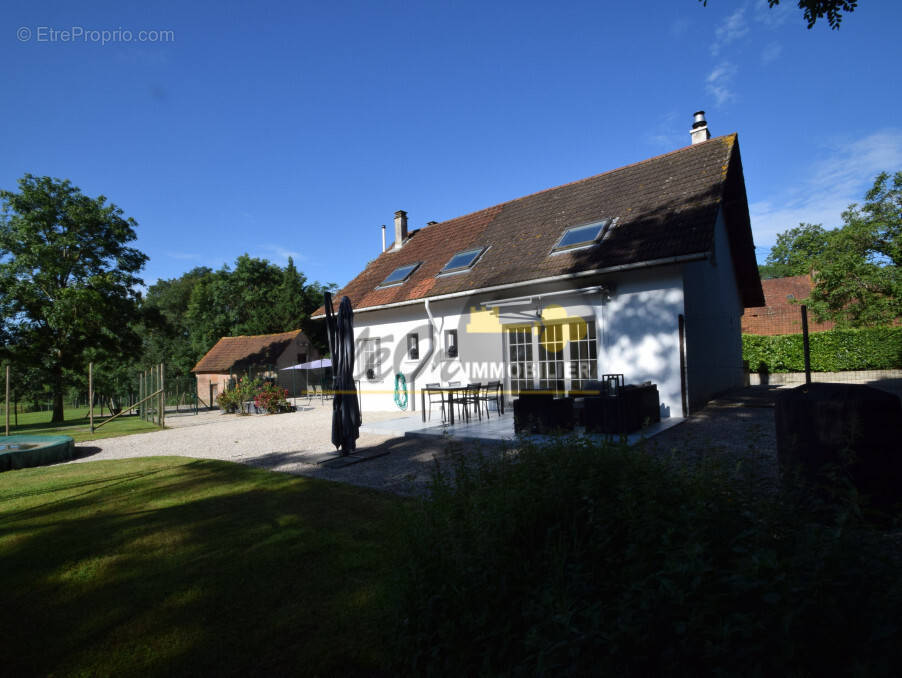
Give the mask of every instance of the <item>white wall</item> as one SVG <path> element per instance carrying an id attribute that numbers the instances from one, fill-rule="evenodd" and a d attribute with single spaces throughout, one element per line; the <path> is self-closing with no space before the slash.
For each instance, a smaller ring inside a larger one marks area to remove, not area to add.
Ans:
<path id="1" fill-rule="evenodd" d="M 407 411 L 418 411 L 421 406 L 418 391 L 427 383 L 441 383 L 503 380 L 507 386 L 503 326 L 542 323 L 536 311 L 554 319 L 573 316 L 596 320 L 598 373 L 623 373 L 627 383 L 639 383 L 648 380 L 658 385 L 663 417 L 680 415 L 680 385 L 678 315 L 684 312 L 682 278 L 680 268 L 659 268 L 625 274 L 603 281 L 587 281 L 540 288 L 516 288 L 506 294 L 484 295 L 430 303 L 435 325 L 435 347 L 431 341 L 433 333 L 423 302 L 394 309 L 355 313 L 354 323 L 357 348 L 355 375 L 361 386 L 361 403 L 364 411 L 399 411 L 393 400 L 395 374 L 404 374 L 410 396 Z M 361 342 L 374 337 L 381 339 L 379 367 L 373 379 L 367 379 Z M 583 288 L 599 282 L 616 285 L 615 294 L 606 302 L 599 293 L 573 292 L 560 294 L 570 288 Z M 528 304 L 502 305 L 492 312 L 482 305 L 532 293 L 550 295 Z M 459 356 L 451 359 L 446 355 L 444 337 L 447 329 L 458 329 Z M 419 361 L 407 359 L 407 335 L 412 332 L 419 334 Z"/>
<path id="2" fill-rule="evenodd" d="M 712 259 L 691 263 L 684 268 L 684 282 L 686 293 L 686 345 L 687 375 L 690 409 L 696 409 L 716 394 L 744 384 L 740 320 L 743 308 L 737 287 L 723 212 L 719 212 L 715 228 L 714 255 Z"/>

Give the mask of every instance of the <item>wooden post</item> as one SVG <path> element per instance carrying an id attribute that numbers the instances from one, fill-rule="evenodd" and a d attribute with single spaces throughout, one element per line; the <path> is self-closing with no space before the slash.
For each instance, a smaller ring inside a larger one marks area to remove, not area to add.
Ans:
<path id="1" fill-rule="evenodd" d="M 806 385 L 811 383 L 810 349 L 809 342 L 809 336 L 807 314 L 807 306 L 803 304 L 801 307 L 801 315 L 803 339 L 804 367 L 805 367 L 805 381 Z"/>
<path id="2" fill-rule="evenodd" d="M 88 383 L 89 393 L 89 420 L 90 432 L 94 433 L 93 412 L 94 402 L 93 379 L 93 362 L 89 362 L 89 379 Z"/>
<path id="3" fill-rule="evenodd" d="M 10 391 L 10 369 L 9 365 L 6 365 L 5 376 L 6 376 L 5 393 L 5 435 L 8 437 L 10 433 L 10 420 L 9 413 Z"/>
<path id="4" fill-rule="evenodd" d="M 161 362 L 159 366 L 160 374 L 160 409 L 159 424 L 162 429 L 165 425 L 165 380 L 164 363 Z"/>

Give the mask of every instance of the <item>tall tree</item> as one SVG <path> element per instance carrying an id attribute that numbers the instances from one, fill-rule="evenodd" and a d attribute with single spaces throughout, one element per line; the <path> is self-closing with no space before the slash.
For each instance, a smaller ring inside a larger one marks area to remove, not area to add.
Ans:
<path id="1" fill-rule="evenodd" d="M 884 171 L 876 177 L 873 187 L 866 193 L 864 205 L 860 208 L 853 203 L 843 214 L 843 226 L 830 233 L 827 248 L 816 258 L 813 277 L 815 285 L 809 304 L 819 317 L 833 319 L 842 326 L 858 327 L 879 325 L 891 322 L 902 315 L 902 275 L 899 268 L 902 263 L 902 172 L 896 172 L 892 177 Z"/>
<path id="2" fill-rule="evenodd" d="M 816 260 L 827 248 L 829 233 L 821 225 L 801 223 L 798 227 L 792 228 L 782 233 L 777 236 L 776 244 L 772 247 L 765 264 L 759 267 L 759 272 L 762 278 L 774 278 L 810 274 Z"/>
<path id="3" fill-rule="evenodd" d="M 123 211 L 101 196 L 90 199 L 68 181 L 26 174 L 19 182 L 19 192 L 0 191 L 3 209 L 0 219 L 0 322 L 17 347 L 16 359 L 40 368 L 50 384 L 53 395 L 52 422 L 63 422 L 64 370 L 84 370 L 86 350 L 91 349 L 97 354 L 115 355 L 137 350 L 141 342 L 130 326 L 137 318 L 138 293 L 134 289 L 143 282 L 137 276 L 147 259 L 143 252 L 125 245 L 136 239 L 134 219 L 122 217 Z"/>

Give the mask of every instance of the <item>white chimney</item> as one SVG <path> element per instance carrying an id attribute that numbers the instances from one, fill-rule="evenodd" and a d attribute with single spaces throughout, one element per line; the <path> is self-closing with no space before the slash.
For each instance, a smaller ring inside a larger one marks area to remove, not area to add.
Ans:
<path id="1" fill-rule="evenodd" d="M 698 111 L 693 114 L 694 120 L 690 133 L 691 137 L 691 142 L 693 145 L 708 140 L 711 136 L 708 129 L 704 111 Z"/>
<path id="2" fill-rule="evenodd" d="M 395 237 L 393 250 L 400 250 L 408 235 L 407 224 L 407 212 L 400 210 L 394 213 Z"/>
<path id="3" fill-rule="evenodd" d="M 381 228 L 382 238 L 382 252 L 384 253 L 386 249 L 386 226 L 382 224 Z"/>

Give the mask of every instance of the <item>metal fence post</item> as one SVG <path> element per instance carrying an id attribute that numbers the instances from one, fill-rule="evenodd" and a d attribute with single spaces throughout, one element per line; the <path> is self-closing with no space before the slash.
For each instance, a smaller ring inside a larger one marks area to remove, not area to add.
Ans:
<path id="1" fill-rule="evenodd" d="M 89 424 L 90 432 L 94 433 L 93 412 L 94 401 L 93 380 L 93 362 L 89 362 L 88 388 L 89 390 Z"/>

